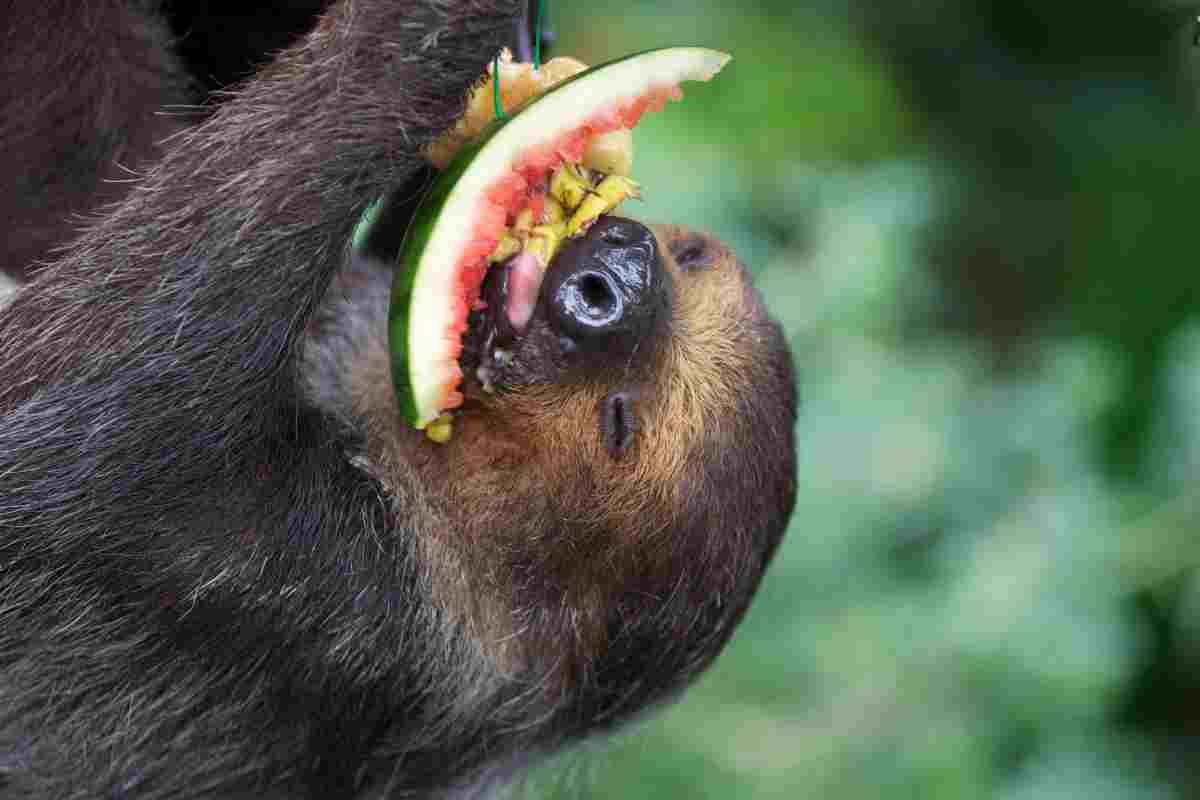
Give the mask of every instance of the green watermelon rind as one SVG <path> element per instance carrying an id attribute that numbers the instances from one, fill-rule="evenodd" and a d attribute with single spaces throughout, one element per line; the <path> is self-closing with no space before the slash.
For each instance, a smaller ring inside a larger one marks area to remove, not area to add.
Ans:
<path id="1" fill-rule="evenodd" d="M 490 187 L 519 163 L 522 153 L 575 130 L 599 109 L 638 97 L 659 86 L 678 84 L 685 80 L 708 80 L 728 62 L 729 55 L 709 48 L 673 47 L 639 52 L 587 69 L 536 97 L 507 118 L 496 120 L 476 141 L 464 147 L 434 181 L 413 216 L 403 244 L 393 282 L 388 322 L 393 382 L 400 414 L 420 430 L 442 413 L 443 385 L 429 377 L 444 360 L 437 347 L 454 318 L 435 307 L 435 300 L 448 310 L 455 299 L 433 285 L 440 281 L 454 291 L 455 270 L 475 224 L 473 217 Z M 419 308 L 413 304 L 421 295 L 428 295 Z M 366 229 L 356 231 L 356 239 L 365 238 Z M 556 115 L 571 122 L 556 124 Z"/>

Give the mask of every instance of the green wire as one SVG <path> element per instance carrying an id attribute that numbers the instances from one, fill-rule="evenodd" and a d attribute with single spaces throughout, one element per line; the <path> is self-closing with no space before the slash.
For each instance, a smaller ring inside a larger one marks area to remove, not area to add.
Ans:
<path id="1" fill-rule="evenodd" d="M 377 217 L 383 205 L 383 196 L 374 201 L 361 216 L 352 234 L 351 240 L 353 249 L 360 249 L 365 243 L 367 236 Z M 542 23 L 545 0 L 539 0 L 535 18 L 534 41 L 534 69 L 540 69 L 541 63 L 541 37 Z M 499 75 L 499 53 L 493 59 L 494 89 L 494 108 L 496 117 L 502 119 L 509 118 L 502 108 Z"/>
<path id="2" fill-rule="evenodd" d="M 535 25 L 533 34 L 534 42 L 534 66 L 535 70 L 540 69 L 541 63 L 541 42 L 542 22 L 544 6 L 544 0 L 539 0 L 538 6 L 535 19 Z"/>
<path id="3" fill-rule="evenodd" d="M 533 35 L 534 43 L 533 63 L 535 71 L 541 68 L 541 31 L 545 0 L 539 0 L 535 18 L 535 23 Z M 499 73 L 499 55 L 497 54 L 493 60 L 494 92 L 494 111 L 497 119 L 507 119 L 508 115 L 502 109 Z"/>
<path id="4" fill-rule="evenodd" d="M 496 119 L 506 119 L 507 115 L 503 110 L 501 102 L 501 98 L 499 74 L 499 54 L 496 54 L 493 60 L 494 92 L 494 107 Z"/>

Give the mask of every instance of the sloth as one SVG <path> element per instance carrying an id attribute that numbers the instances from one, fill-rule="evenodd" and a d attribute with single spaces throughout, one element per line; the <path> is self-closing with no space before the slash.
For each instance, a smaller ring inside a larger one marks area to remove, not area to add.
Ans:
<path id="1" fill-rule="evenodd" d="M 318 13 L 287 47 L 196 117 L 158 113 L 192 88 L 154 2 L 43 3 L 2 13 L 5 72 L 41 88 L 24 104 L 6 95 L 2 152 L 33 159 L 6 171 L 8 215 L 6 253 L 11 273 L 34 275 L 0 314 L 0 798 L 203 798 L 476 797 L 498 790 L 552 752 L 618 727 L 677 696 L 716 656 L 744 613 L 787 524 L 794 500 L 794 377 L 786 341 L 730 249 L 701 232 L 609 215 L 559 253 L 505 373 L 483 392 L 471 367 L 498 317 L 476 313 L 464 349 L 465 399 L 450 442 L 438 445 L 400 421 L 389 373 L 386 326 L 393 243 L 348 247 L 356 222 L 376 197 L 390 195 L 382 229 L 402 232 L 429 143 L 454 124 L 492 55 L 510 42 L 520 10 L 515 0 L 343 0 Z M 612 260 L 654 289 L 602 326 L 585 326 L 549 289 Z M 87 80 L 28 72 L 32 49 L 47 63 L 87 63 Z M 503 307 L 503 285 L 489 277 L 489 308 Z M 83 132 L 76 161 L 51 164 Z M 119 184 L 105 183 L 116 161 L 128 172 Z M 57 50 L 18 45 L 52 40 Z"/>

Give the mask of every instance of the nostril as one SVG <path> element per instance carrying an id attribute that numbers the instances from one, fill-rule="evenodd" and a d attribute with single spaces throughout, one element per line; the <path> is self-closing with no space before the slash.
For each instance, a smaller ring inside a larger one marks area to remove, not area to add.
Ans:
<path id="1" fill-rule="evenodd" d="M 635 347 L 640 336 L 648 332 L 660 316 L 667 299 L 663 282 L 664 273 L 653 232 L 639 223 L 619 218 L 601 217 L 585 235 L 566 241 L 547 271 L 542 286 L 549 321 L 557 333 L 577 340 L 582 347 L 602 347 L 611 352 Z"/>
<path id="2" fill-rule="evenodd" d="M 574 337 L 592 337 L 605 336 L 628 325 L 626 301 L 613 277 L 597 269 L 590 269 L 565 276 L 556 287 L 552 287 L 549 298 L 552 316 L 557 321 L 560 331 Z"/>
<path id="3" fill-rule="evenodd" d="M 615 293 L 608 280 L 599 273 L 589 272 L 581 276 L 579 283 L 580 293 L 585 304 L 595 312 L 595 316 L 608 318 L 618 303 Z"/>

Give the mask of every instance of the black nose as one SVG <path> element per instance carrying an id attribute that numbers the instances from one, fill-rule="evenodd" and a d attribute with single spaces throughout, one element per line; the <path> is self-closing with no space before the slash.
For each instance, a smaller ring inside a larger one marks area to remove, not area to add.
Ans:
<path id="1" fill-rule="evenodd" d="M 601 218 L 582 236 L 566 242 L 546 274 L 545 289 L 551 324 L 561 332 L 585 345 L 591 343 L 608 345 L 622 341 L 634 342 L 649 331 L 665 302 L 664 278 L 655 237 L 648 228 L 632 220 L 607 216 Z"/>

